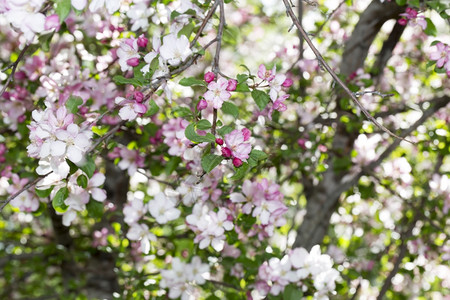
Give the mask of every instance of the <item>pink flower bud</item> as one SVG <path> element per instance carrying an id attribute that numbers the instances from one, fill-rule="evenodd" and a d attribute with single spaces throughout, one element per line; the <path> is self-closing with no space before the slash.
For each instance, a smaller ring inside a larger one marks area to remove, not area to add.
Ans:
<path id="1" fill-rule="evenodd" d="M 132 66 L 130 67 L 135 67 L 139 65 L 139 59 L 135 57 L 131 58 L 127 60 L 127 65 Z"/>
<path id="2" fill-rule="evenodd" d="M 143 93 L 139 91 L 135 91 L 134 93 L 134 97 L 136 101 L 136 102 L 141 103 L 143 102 L 144 98 L 144 97 Z"/>
<path id="3" fill-rule="evenodd" d="M 242 131 L 242 133 L 244 137 L 244 141 L 246 141 L 250 139 L 251 135 L 251 131 L 249 129 L 245 128 L 243 128 Z"/>
<path id="4" fill-rule="evenodd" d="M 215 78 L 215 74 L 212 72 L 207 72 L 206 74 L 205 72 L 204 79 L 207 83 L 208 83 L 212 82 Z"/>
<path id="5" fill-rule="evenodd" d="M 19 72 L 14 73 L 14 79 L 17 80 L 21 80 L 26 79 L 27 75 L 26 77 L 26 73 L 22 71 L 17 71 Z"/>
<path id="6" fill-rule="evenodd" d="M 306 149 L 306 140 L 304 139 L 298 139 L 297 144 L 298 142 L 298 144 L 302 149 Z"/>
<path id="7" fill-rule="evenodd" d="M 243 164 L 242 160 L 238 158 L 234 157 L 232 162 L 235 167 L 238 168 Z"/>
<path id="8" fill-rule="evenodd" d="M 406 19 L 402 18 L 403 19 L 399 19 L 398 22 L 400 25 L 405 26 L 407 25 L 408 21 Z"/>
<path id="9" fill-rule="evenodd" d="M 228 80 L 228 84 L 226 90 L 229 91 L 235 91 L 237 86 L 237 80 L 233 79 L 229 79 L 231 80 Z"/>
<path id="10" fill-rule="evenodd" d="M 148 40 L 143 34 L 139 36 L 137 40 L 137 44 L 139 47 L 146 48 L 148 43 Z"/>
<path id="11" fill-rule="evenodd" d="M 222 155 L 222 156 L 226 158 L 230 158 L 232 154 L 231 148 L 230 150 L 228 147 L 224 147 L 221 149 Z"/>
<path id="12" fill-rule="evenodd" d="M 208 104 L 206 100 L 205 99 L 201 99 L 198 103 L 197 106 L 197 110 L 200 111 L 206 109 Z"/>
<path id="13" fill-rule="evenodd" d="M 223 139 L 219 138 L 216 138 L 215 142 L 219 145 L 223 145 L 224 143 Z"/>
<path id="14" fill-rule="evenodd" d="M 26 116 L 24 115 L 22 115 L 17 118 L 17 119 L 19 123 L 21 123 L 25 122 L 26 118 Z"/>
<path id="15" fill-rule="evenodd" d="M 45 18 L 45 20 L 44 29 L 47 30 L 55 29 L 55 31 L 59 31 L 60 27 L 60 22 L 59 17 L 57 14 L 53 14 Z"/>
<path id="16" fill-rule="evenodd" d="M 293 80 L 289 78 L 288 78 L 283 82 L 282 86 L 285 87 L 289 87 L 293 84 Z"/>
<path id="17" fill-rule="evenodd" d="M 85 106 L 81 106 L 79 109 L 79 113 L 82 115 L 85 115 L 89 110 L 89 108 Z"/>

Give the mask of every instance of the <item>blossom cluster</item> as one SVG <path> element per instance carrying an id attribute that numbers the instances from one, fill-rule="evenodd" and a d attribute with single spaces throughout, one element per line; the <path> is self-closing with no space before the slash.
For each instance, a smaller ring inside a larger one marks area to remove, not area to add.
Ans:
<path id="1" fill-rule="evenodd" d="M 230 194 L 230 201 L 235 204 L 235 211 L 240 212 L 244 214 L 253 216 L 257 219 L 257 223 L 253 225 L 249 233 L 249 236 L 257 235 L 260 240 L 262 240 L 273 235 L 275 227 L 283 226 L 286 222 L 283 216 L 287 212 L 288 208 L 283 201 L 284 197 L 280 190 L 280 186 L 271 182 L 265 178 L 260 181 L 255 181 L 253 182 L 249 180 L 244 181 L 241 193 L 235 192 Z"/>
<path id="2" fill-rule="evenodd" d="M 312 248 L 310 252 L 303 248 L 296 248 L 292 250 L 281 259 L 275 257 L 265 262 L 259 267 L 258 274 L 258 280 L 254 286 L 260 295 L 265 296 L 269 294 L 274 295 L 279 295 L 287 285 L 294 284 L 300 287 L 303 292 L 314 292 L 314 299 L 328 299 L 328 294 L 334 292 L 336 288 L 336 282 L 339 278 L 339 272 L 333 268 L 333 261 L 329 255 L 325 254 L 321 254 L 320 247 L 321 246 L 317 245 Z M 313 291 L 309 290 L 311 286 L 315 287 Z"/>
<path id="3" fill-rule="evenodd" d="M 222 146 L 221 150 L 222 156 L 228 159 L 232 159 L 232 162 L 235 167 L 240 167 L 243 163 L 243 161 L 247 161 L 252 148 L 250 143 L 248 142 L 251 136 L 251 132 L 248 128 L 244 128 L 241 130 L 234 130 L 224 136 L 225 140 L 225 147 L 224 142 L 221 138 L 216 139 L 216 143 L 221 146 Z"/>
<path id="4" fill-rule="evenodd" d="M 418 16 L 418 11 L 410 7 L 407 7 L 405 13 L 399 15 L 403 17 L 398 20 L 398 23 L 404 26 L 408 24 L 415 26 L 418 25 L 424 30 L 427 28 L 427 21 L 426 21 L 424 16 Z"/>
<path id="5" fill-rule="evenodd" d="M 199 104 L 197 107 L 198 110 L 204 110 L 207 106 L 203 101 L 206 101 L 206 104 L 211 103 L 214 109 L 220 109 L 225 101 L 229 100 L 231 96 L 230 92 L 236 90 L 237 81 L 233 79 L 228 80 L 222 77 L 218 77 L 215 82 L 215 74 L 212 72 L 207 72 L 204 76 L 205 81 L 208 83 L 208 90 L 203 94 L 204 100 L 199 102 Z"/>
<path id="6" fill-rule="evenodd" d="M 263 81 L 258 84 L 259 85 L 266 82 L 270 88 L 269 93 L 270 98 L 273 103 L 268 112 L 268 116 L 271 120 L 273 111 L 277 111 L 282 112 L 287 110 L 287 108 L 283 101 L 289 98 L 289 94 L 281 94 L 282 88 L 289 88 L 293 84 L 293 80 L 289 78 L 284 74 L 276 73 L 276 66 L 273 67 L 272 70 L 268 70 L 264 64 L 260 64 L 257 75 Z"/>
<path id="7" fill-rule="evenodd" d="M 429 57 L 430 57 L 431 60 L 436 61 L 436 67 L 439 68 L 445 68 L 448 77 L 450 77 L 450 46 L 441 42 L 439 42 L 435 45 L 436 47 L 436 51 L 431 53 Z"/>
<path id="8" fill-rule="evenodd" d="M 39 158 L 39 166 L 35 171 L 40 175 L 45 175 L 52 172 L 64 179 L 69 174 L 70 168 L 66 160 L 67 159 L 76 164 L 82 164 L 86 153 L 91 144 L 92 132 L 81 128 L 74 121 L 74 115 L 68 111 L 64 105 L 56 109 L 47 108 L 44 112 L 36 110 L 32 112 L 33 120 L 29 126 L 31 143 L 27 148 L 29 157 Z"/>
<path id="9" fill-rule="evenodd" d="M 118 106 L 119 105 L 123 107 L 119 110 L 119 115 L 122 120 L 132 121 L 136 119 L 136 117 L 141 116 L 147 112 L 148 108 L 143 102 L 144 98 L 143 92 L 135 91 L 132 99 L 126 99 L 123 97 L 116 97 L 115 102 Z"/>
<path id="10" fill-rule="evenodd" d="M 169 289 L 168 297 L 171 299 L 175 299 L 180 297 L 184 300 L 191 299 L 199 299 L 201 295 L 201 291 L 197 286 L 204 284 L 209 277 L 210 268 L 208 264 L 202 263 L 200 257 L 194 256 L 190 263 L 185 263 L 176 257 L 172 259 L 171 269 L 165 270 L 161 270 L 161 275 L 162 279 L 160 282 L 160 287 Z"/>

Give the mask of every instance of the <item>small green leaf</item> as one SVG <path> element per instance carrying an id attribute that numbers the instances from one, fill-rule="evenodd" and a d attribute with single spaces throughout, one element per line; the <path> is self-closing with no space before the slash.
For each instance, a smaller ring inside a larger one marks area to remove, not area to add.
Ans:
<path id="1" fill-rule="evenodd" d="M 63 23 L 69 14 L 71 10 L 71 0 L 56 0 L 56 6 L 55 10 L 59 18 L 61 24 Z"/>
<path id="2" fill-rule="evenodd" d="M 171 157 L 169 161 L 167 163 L 165 167 L 165 171 L 166 175 L 170 175 L 177 167 L 181 161 L 181 158 L 176 156 L 172 157 Z"/>
<path id="3" fill-rule="evenodd" d="M 206 86 L 205 81 L 201 80 L 191 77 L 188 77 L 181 79 L 179 82 L 180 85 L 185 86 L 191 86 L 195 85 Z"/>
<path id="4" fill-rule="evenodd" d="M 85 175 L 81 175 L 77 177 L 77 182 L 78 186 L 83 187 L 81 188 L 86 188 L 88 183 L 88 180 L 86 176 Z"/>
<path id="5" fill-rule="evenodd" d="M 207 120 L 205 119 L 200 120 L 197 124 L 197 129 L 200 130 L 206 130 L 211 128 L 212 127 L 211 123 Z"/>
<path id="6" fill-rule="evenodd" d="M 229 133 L 234 130 L 233 129 L 231 126 L 227 125 L 222 127 L 217 131 L 221 136 L 225 136 L 224 135 Z"/>
<path id="7" fill-rule="evenodd" d="M 192 111 L 188 108 L 186 107 L 180 106 L 173 109 L 173 113 L 175 117 L 179 117 L 183 118 L 188 117 L 192 117 L 193 115 Z"/>
<path id="8" fill-rule="evenodd" d="M 93 126 L 92 128 L 92 132 L 98 135 L 98 136 L 102 136 L 108 132 L 109 128 L 109 126 Z"/>
<path id="9" fill-rule="evenodd" d="M 437 34 L 437 30 L 433 22 L 429 18 L 425 18 L 426 22 L 427 22 L 427 26 L 425 30 L 424 31 L 427 35 L 432 36 L 436 36 Z"/>
<path id="10" fill-rule="evenodd" d="M 260 110 L 261 112 L 266 107 L 270 100 L 270 97 L 265 92 L 258 90 L 253 90 L 251 93 L 252 97 Z"/>
<path id="11" fill-rule="evenodd" d="M 203 170 L 208 173 L 210 172 L 218 165 L 222 162 L 223 158 L 224 157 L 212 154 L 207 154 L 202 158 L 201 163 Z"/>
<path id="12" fill-rule="evenodd" d="M 261 160 L 265 159 L 267 158 L 267 154 L 264 152 L 259 150 L 253 149 L 250 154 L 250 157 L 253 158 L 258 161 Z"/>
<path id="13" fill-rule="evenodd" d="M 286 300 L 297 300 L 302 298 L 303 296 L 303 292 L 297 287 L 293 285 L 289 285 L 285 287 L 283 294 L 283 299 Z"/>
<path id="14" fill-rule="evenodd" d="M 194 126 L 194 124 L 190 123 L 185 130 L 185 136 L 191 141 L 196 143 L 211 142 L 215 142 L 215 136 L 210 133 L 208 133 L 204 136 L 202 136 L 196 133 Z"/>
<path id="15" fill-rule="evenodd" d="M 41 198 L 45 198 L 49 197 L 54 187 L 53 185 L 51 188 L 44 190 L 40 190 L 36 188 L 35 191 L 36 195 Z"/>
<path id="16" fill-rule="evenodd" d="M 249 77 L 247 74 L 238 74 L 237 76 L 237 80 L 239 84 L 245 82 L 246 82 Z"/>
<path id="17" fill-rule="evenodd" d="M 236 118 L 237 118 L 239 114 L 239 110 L 237 106 L 233 103 L 226 101 L 228 102 L 224 102 L 221 109 L 226 114 L 231 115 Z"/>
<path id="18" fill-rule="evenodd" d="M 130 84 L 134 86 L 141 86 L 141 88 L 144 84 L 143 79 L 141 78 L 126 78 L 120 75 L 117 75 L 113 77 L 113 81 L 117 84 Z"/>
<path id="19" fill-rule="evenodd" d="M 56 193 L 52 201 L 52 205 L 54 209 L 58 212 L 64 212 L 66 211 L 68 207 L 64 202 L 65 199 L 67 199 L 69 192 L 67 187 L 62 187 L 64 188 L 60 188 Z"/>
<path id="20" fill-rule="evenodd" d="M 76 114 L 78 111 L 78 106 L 79 106 L 84 103 L 83 102 L 82 98 L 75 96 L 70 96 L 65 105 L 71 113 Z"/>
<path id="21" fill-rule="evenodd" d="M 90 156 L 86 156 L 86 160 L 84 164 L 81 167 L 80 165 L 80 169 L 86 173 L 89 178 L 91 178 L 93 175 L 96 168 L 94 160 Z"/>
<path id="22" fill-rule="evenodd" d="M 95 218 L 101 218 L 103 214 L 104 210 L 104 204 L 102 203 L 91 199 L 87 204 L 86 206 L 88 213 L 89 216 Z"/>
<path id="23" fill-rule="evenodd" d="M 239 168 L 235 168 L 236 172 L 235 173 L 231 178 L 233 180 L 241 180 L 248 172 L 250 167 L 249 164 L 244 162 Z"/>
<path id="24" fill-rule="evenodd" d="M 243 82 L 244 83 L 239 83 L 237 86 L 235 91 L 238 92 L 250 92 L 250 89 L 247 83 Z"/>
<path id="25" fill-rule="evenodd" d="M 149 103 L 150 107 L 147 113 L 150 117 L 151 116 L 155 114 L 159 111 L 159 107 L 158 106 L 155 102 L 156 101 L 152 100 Z"/>

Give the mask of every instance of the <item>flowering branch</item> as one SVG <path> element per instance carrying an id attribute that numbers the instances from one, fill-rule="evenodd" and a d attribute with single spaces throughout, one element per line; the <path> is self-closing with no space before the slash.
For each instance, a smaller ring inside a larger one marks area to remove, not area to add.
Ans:
<path id="1" fill-rule="evenodd" d="M 199 38 L 205 27 L 207 23 L 211 18 L 216 10 L 220 2 L 221 1 L 215 1 L 215 2 L 206 16 L 203 21 L 196 35 L 192 41 L 191 40 L 190 46 L 191 48 L 194 47 L 196 42 Z"/>
<path id="2" fill-rule="evenodd" d="M 338 76 L 331 68 L 314 45 L 308 35 L 303 28 L 298 19 L 295 15 L 290 4 L 289 4 L 288 0 L 283 0 L 286 7 L 287 13 L 290 17 L 297 28 L 310 47 L 321 64 L 331 76 L 342 88 L 350 97 L 355 104 L 357 105 L 367 118 L 379 128 L 383 131 L 396 138 L 400 140 L 404 140 L 413 143 L 407 140 L 406 139 L 395 134 L 386 128 L 382 125 L 372 116 L 370 114 L 359 101 L 354 94 Z"/>

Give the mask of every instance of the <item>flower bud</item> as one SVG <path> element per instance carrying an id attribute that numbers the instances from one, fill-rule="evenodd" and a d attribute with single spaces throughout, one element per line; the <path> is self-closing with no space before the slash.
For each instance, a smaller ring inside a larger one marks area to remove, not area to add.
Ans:
<path id="1" fill-rule="evenodd" d="M 293 80 L 289 78 L 288 78 L 283 82 L 282 86 L 285 87 L 289 87 L 293 84 Z"/>
<path id="2" fill-rule="evenodd" d="M 143 34 L 139 36 L 137 40 L 137 44 L 139 47 L 146 48 L 148 43 L 148 40 Z"/>
<path id="3" fill-rule="evenodd" d="M 215 78 L 215 74 L 212 72 L 207 72 L 206 74 L 205 72 L 204 79 L 207 83 L 208 83 L 212 82 Z"/>
<path id="4" fill-rule="evenodd" d="M 402 18 L 398 20 L 398 23 L 403 26 L 406 26 L 408 22 L 406 19 Z"/>
<path id="5" fill-rule="evenodd" d="M 301 138 L 297 140 L 297 142 L 299 146 L 303 149 L 306 149 L 306 140 Z"/>
<path id="6" fill-rule="evenodd" d="M 208 104 L 207 105 L 207 101 L 205 99 L 201 99 L 198 103 L 197 106 L 197 110 L 200 111 L 206 109 Z"/>
<path id="7" fill-rule="evenodd" d="M 139 58 L 134 57 L 127 60 L 127 65 L 132 66 L 130 67 L 135 67 L 139 65 Z"/>
<path id="8" fill-rule="evenodd" d="M 243 164 L 242 160 L 238 158 L 234 157 L 232 162 L 235 167 L 238 168 Z"/>
<path id="9" fill-rule="evenodd" d="M 221 145 L 225 144 L 224 143 L 223 139 L 219 138 L 216 138 L 215 142 L 217 143 L 215 144 Z"/>
<path id="10" fill-rule="evenodd" d="M 134 97 L 136 101 L 136 102 L 141 103 L 143 102 L 144 98 L 144 97 L 143 93 L 139 91 L 135 91 L 134 93 Z"/>
<path id="11" fill-rule="evenodd" d="M 232 154 L 231 148 L 230 150 L 228 147 L 224 147 L 221 149 L 222 155 L 222 156 L 226 158 L 230 158 Z"/>
<path id="12" fill-rule="evenodd" d="M 235 91 L 237 86 L 237 81 L 235 79 L 231 79 L 229 80 L 228 81 L 228 85 L 226 89 L 228 91 Z"/>
<path id="13" fill-rule="evenodd" d="M 245 128 L 243 128 L 242 131 L 242 133 L 244 137 L 244 141 L 246 141 L 250 139 L 251 135 L 251 131 L 249 129 Z"/>

